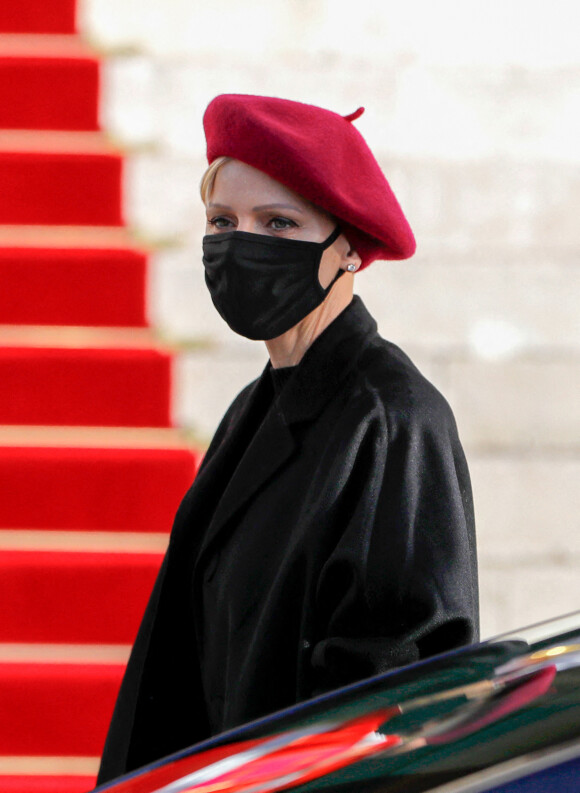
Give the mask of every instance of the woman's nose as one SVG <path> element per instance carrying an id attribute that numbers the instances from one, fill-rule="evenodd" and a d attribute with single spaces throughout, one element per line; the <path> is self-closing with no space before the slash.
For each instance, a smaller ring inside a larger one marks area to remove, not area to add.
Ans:
<path id="1" fill-rule="evenodd" d="M 252 233 L 259 233 L 258 225 L 258 221 L 254 218 L 250 217 L 238 217 L 238 223 L 237 230 Z"/>

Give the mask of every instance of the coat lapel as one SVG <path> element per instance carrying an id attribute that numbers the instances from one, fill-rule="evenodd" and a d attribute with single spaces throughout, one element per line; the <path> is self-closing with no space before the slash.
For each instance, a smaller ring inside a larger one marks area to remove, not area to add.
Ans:
<path id="1" fill-rule="evenodd" d="M 254 496 L 259 489 L 282 465 L 291 455 L 295 447 L 294 439 L 280 412 L 273 407 L 267 414 L 258 431 L 243 454 L 220 499 L 203 541 L 199 558 L 201 557 L 235 513 Z"/>
<path id="2" fill-rule="evenodd" d="M 364 306 L 360 298 L 356 295 L 347 308 L 317 337 L 296 368 L 296 372 L 280 395 L 280 407 L 284 420 L 289 425 L 315 420 L 327 403 L 335 397 L 352 369 L 356 367 L 359 357 L 367 344 L 369 339 L 377 334 L 377 325 Z"/>

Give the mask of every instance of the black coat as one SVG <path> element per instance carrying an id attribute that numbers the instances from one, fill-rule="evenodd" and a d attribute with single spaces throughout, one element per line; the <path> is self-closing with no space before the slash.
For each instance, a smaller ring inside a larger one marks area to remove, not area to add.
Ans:
<path id="1" fill-rule="evenodd" d="M 132 653 L 109 732 L 99 779 L 105 781 L 214 734 L 324 691 L 477 639 L 478 627 L 477 579 L 472 498 L 467 467 L 449 405 L 397 347 L 382 339 L 359 297 L 316 339 L 276 397 L 269 367 L 235 399 L 219 426 L 196 479 L 177 512 L 169 548 Z"/>

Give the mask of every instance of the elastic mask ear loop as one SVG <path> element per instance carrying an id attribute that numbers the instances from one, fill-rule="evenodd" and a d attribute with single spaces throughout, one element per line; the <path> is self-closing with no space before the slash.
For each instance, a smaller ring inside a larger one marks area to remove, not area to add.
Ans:
<path id="1" fill-rule="evenodd" d="M 338 225 L 328 238 L 321 244 L 324 251 L 331 246 L 341 234 L 341 229 Z M 337 273 L 331 282 L 323 291 L 325 296 L 329 293 L 332 288 L 339 278 L 343 275 L 345 271 L 340 267 Z"/>
<path id="2" fill-rule="evenodd" d="M 329 293 L 331 289 L 337 281 L 345 272 L 342 268 L 339 268 L 339 269 L 336 275 L 328 286 L 324 291 L 325 295 Z"/>
<path id="3" fill-rule="evenodd" d="M 341 229 L 338 225 L 326 240 L 321 243 L 322 249 L 325 250 L 331 246 L 341 234 Z"/>

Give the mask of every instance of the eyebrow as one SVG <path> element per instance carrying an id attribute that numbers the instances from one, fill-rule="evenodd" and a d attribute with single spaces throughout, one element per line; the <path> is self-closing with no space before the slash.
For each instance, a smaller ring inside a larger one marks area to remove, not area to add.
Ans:
<path id="1" fill-rule="evenodd" d="M 257 212 L 266 210 L 271 209 L 289 209 L 303 214 L 303 210 L 299 207 L 295 205 L 288 204 L 282 203 L 272 203 L 253 207 L 253 211 Z"/>
<path id="2" fill-rule="evenodd" d="M 271 203 L 273 204 L 260 205 L 252 208 L 252 212 L 258 212 L 270 209 L 288 209 L 304 214 L 303 210 L 299 206 L 282 203 Z M 210 202 L 207 208 L 216 209 L 221 209 L 229 211 L 233 211 L 231 206 Z"/>

